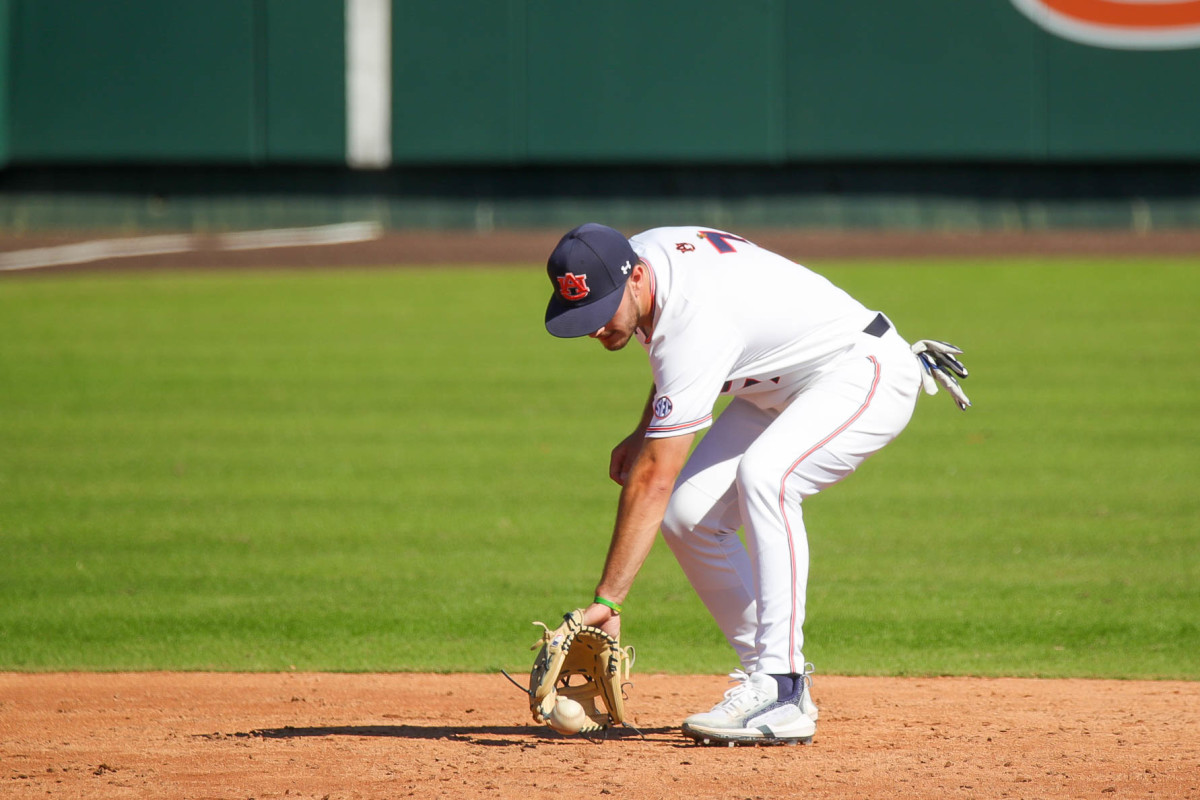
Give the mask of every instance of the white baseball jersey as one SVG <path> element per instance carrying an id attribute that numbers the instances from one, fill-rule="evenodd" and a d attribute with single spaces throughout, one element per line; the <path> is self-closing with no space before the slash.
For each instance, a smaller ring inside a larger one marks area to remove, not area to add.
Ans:
<path id="1" fill-rule="evenodd" d="M 700 431 L 712 424 L 714 404 L 722 393 L 767 403 L 789 387 L 797 387 L 822 367 L 849 351 L 876 314 L 820 275 L 724 230 L 689 227 L 668 227 L 648 230 L 631 238 L 631 246 L 649 267 L 654 306 L 654 325 L 652 337 L 638 336 L 648 353 L 656 388 L 653 417 L 646 436 L 667 437 Z"/>
<path id="2" fill-rule="evenodd" d="M 802 500 L 840 481 L 899 434 L 910 420 L 920 386 L 920 369 L 908 345 L 883 316 L 871 311 L 821 276 L 728 232 L 692 227 L 651 229 L 630 239 L 632 247 L 650 268 L 655 323 L 650 338 L 639 337 L 648 352 L 656 387 L 648 438 L 676 436 L 712 427 L 694 449 L 678 478 L 660 530 L 684 571 L 748 671 L 795 675 L 804 671 L 803 637 L 809 557 Z M 722 392 L 736 396 L 714 423 L 713 408 Z M 733 533 L 744 526 L 745 543 Z"/>

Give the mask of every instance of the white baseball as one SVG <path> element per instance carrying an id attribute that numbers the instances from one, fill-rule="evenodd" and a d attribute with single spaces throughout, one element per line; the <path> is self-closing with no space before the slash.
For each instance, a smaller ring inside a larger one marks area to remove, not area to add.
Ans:
<path id="1" fill-rule="evenodd" d="M 551 728 L 563 734 L 571 734 L 578 733 L 586 723 L 588 718 L 581 704 L 571 698 L 559 697 L 554 708 L 548 716 L 548 722 Z"/>

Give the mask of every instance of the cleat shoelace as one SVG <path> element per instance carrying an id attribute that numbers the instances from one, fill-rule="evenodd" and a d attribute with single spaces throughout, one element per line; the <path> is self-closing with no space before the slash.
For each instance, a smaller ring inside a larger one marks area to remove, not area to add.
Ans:
<path id="1" fill-rule="evenodd" d="M 750 683 L 748 674 L 739 669 L 729 674 L 731 680 L 737 682 L 737 685 L 727 690 L 724 695 L 724 699 L 713 708 L 713 712 L 719 711 L 727 711 L 737 713 L 744 712 L 769 699 L 767 695 Z"/>

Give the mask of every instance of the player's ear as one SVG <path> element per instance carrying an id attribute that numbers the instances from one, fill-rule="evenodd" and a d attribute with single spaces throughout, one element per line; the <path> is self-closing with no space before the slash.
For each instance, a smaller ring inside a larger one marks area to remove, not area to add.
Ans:
<path id="1" fill-rule="evenodd" d="M 635 296 L 639 294 L 646 278 L 645 265 L 639 260 L 633 267 L 627 280 L 627 287 Z"/>

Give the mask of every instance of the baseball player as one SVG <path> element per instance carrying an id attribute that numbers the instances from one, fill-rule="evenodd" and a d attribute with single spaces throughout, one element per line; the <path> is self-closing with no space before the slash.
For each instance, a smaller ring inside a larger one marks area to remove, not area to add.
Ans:
<path id="1" fill-rule="evenodd" d="M 648 354 L 654 383 L 638 425 L 611 453 L 610 477 L 622 486 L 611 543 L 593 603 L 586 607 L 583 621 L 618 636 L 621 606 L 660 529 L 684 572 L 740 659 L 735 684 L 711 710 L 687 717 L 683 733 L 702 743 L 808 742 L 814 736 L 818 712 L 810 697 L 802 635 L 809 556 L 802 506 L 804 499 L 843 479 L 905 429 L 923 383 L 922 362 L 884 314 L 868 308 L 818 274 L 731 233 L 703 227 L 670 227 L 648 230 L 629 239 L 610 227 L 587 223 L 565 234 L 549 257 L 547 269 L 553 288 L 544 321 L 549 332 L 558 337 L 589 337 L 615 352 L 635 338 Z M 733 399 L 716 418 L 714 406 L 723 395 Z M 691 453 L 697 433 L 707 432 Z"/>

